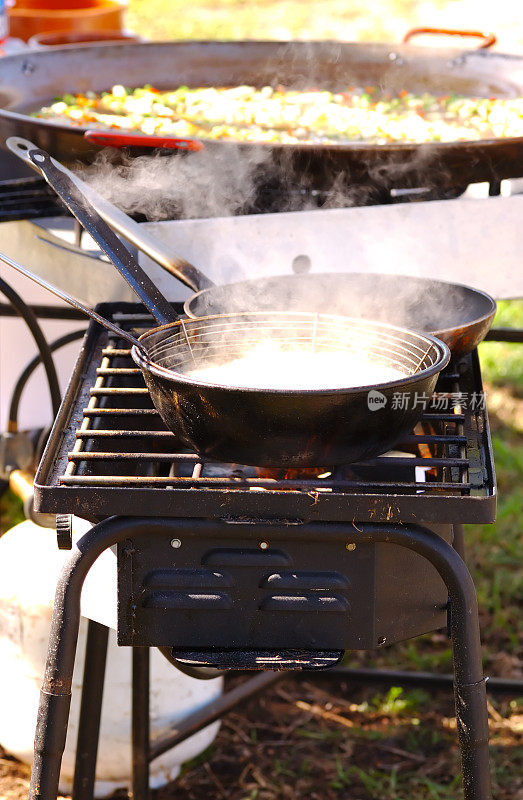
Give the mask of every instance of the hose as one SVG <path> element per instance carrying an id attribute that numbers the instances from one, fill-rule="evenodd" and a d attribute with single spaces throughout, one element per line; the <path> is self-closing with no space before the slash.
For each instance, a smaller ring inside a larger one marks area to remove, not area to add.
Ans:
<path id="1" fill-rule="evenodd" d="M 61 402 L 61 394 L 55 366 L 51 351 L 39 324 L 36 316 L 32 310 L 22 299 L 18 294 L 7 282 L 0 278 L 0 290 L 25 321 L 33 337 L 39 352 L 46 374 L 51 400 L 53 415 L 56 416 Z M 16 427 L 14 430 L 10 429 L 10 432 L 16 432 Z"/>
<path id="2" fill-rule="evenodd" d="M 8 430 L 15 431 L 18 427 L 18 413 L 20 400 L 27 382 L 32 374 L 42 361 L 41 353 L 37 353 L 28 363 L 20 375 L 16 383 L 11 396 L 8 418 Z M 85 329 L 81 329 L 65 334 L 47 345 L 52 353 L 64 346 L 83 337 L 85 333 Z"/>

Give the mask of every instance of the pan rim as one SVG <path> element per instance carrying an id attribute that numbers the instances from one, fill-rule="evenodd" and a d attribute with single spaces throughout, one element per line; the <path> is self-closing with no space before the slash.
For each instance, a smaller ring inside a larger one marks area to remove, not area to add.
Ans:
<path id="1" fill-rule="evenodd" d="M 371 320 L 365 321 L 397 333 L 420 337 L 424 344 L 435 345 L 439 356 L 434 364 L 410 375 L 396 380 L 368 385 L 330 388 L 288 389 L 247 387 L 216 383 L 193 379 L 183 374 L 158 365 L 146 356 L 144 351 L 135 346 L 131 347 L 131 355 L 135 363 L 143 370 L 172 383 L 203 387 L 207 389 L 220 390 L 226 393 L 242 392 L 259 393 L 282 396 L 325 396 L 367 393 L 373 390 L 400 388 L 431 377 L 440 372 L 449 364 L 451 352 L 447 344 L 431 334 L 417 331 Z M 142 342 L 148 335 L 182 324 L 182 319 L 150 330 L 140 336 L 138 341 Z M 211 316 L 191 319 L 202 320 L 218 319 L 228 315 L 213 315 Z M 357 318 L 343 317 L 345 321 L 361 324 L 362 320 Z M 272 312 L 261 312 L 265 317 Z M 240 315 L 231 313 L 232 318 Z M 281 312 L 286 316 L 288 312 Z"/>
<path id="2" fill-rule="evenodd" d="M 420 281 L 468 291 L 481 296 L 488 304 L 489 310 L 483 314 L 464 324 L 461 326 L 468 326 L 485 322 L 493 318 L 497 310 L 497 302 L 489 293 L 470 285 L 426 277 L 422 275 L 410 275 L 401 273 L 367 272 L 326 272 L 308 273 L 309 276 L 319 277 L 324 276 L 375 276 Z M 231 287 L 239 284 L 281 278 L 300 278 L 304 276 L 296 276 L 292 273 L 288 275 L 272 275 L 265 278 L 248 278 L 228 284 L 221 284 L 194 293 L 184 301 L 184 310 L 190 319 L 196 319 L 189 312 L 190 305 L 204 294 L 217 288 Z M 430 330 L 420 329 L 423 333 L 437 338 L 441 335 L 451 334 L 458 326 Z M 420 332 L 410 328 L 403 328 L 411 332 Z"/>
<path id="3" fill-rule="evenodd" d="M 77 50 L 81 53 L 101 47 L 105 51 L 131 48 L 150 49 L 154 47 L 171 48 L 179 46 L 204 46 L 211 49 L 222 46 L 250 47 L 254 45 L 281 48 L 289 47 L 298 48 L 313 46 L 322 49 L 336 46 L 357 51 L 374 51 L 385 58 L 382 66 L 386 66 L 392 52 L 405 58 L 428 60 L 435 58 L 448 64 L 453 58 L 470 61 L 499 61 L 517 65 L 523 60 L 521 54 L 485 50 L 481 49 L 465 50 L 459 47 L 430 47 L 394 42 L 370 42 L 342 41 L 335 39 L 308 39 L 302 40 L 280 39 L 257 39 L 225 40 L 221 39 L 163 40 L 152 42 L 133 42 L 123 41 L 96 43 L 83 43 L 79 45 L 66 45 L 20 53 L 7 54 L 2 60 L 8 66 L 10 61 L 20 60 L 21 55 L 35 60 L 59 56 L 61 51 L 70 52 Z M 380 145 L 367 142 L 321 143 L 308 142 L 288 143 L 249 142 L 218 140 L 220 145 L 239 145 L 268 147 L 280 150 L 291 147 L 305 152 L 326 147 L 334 151 L 352 149 L 357 150 L 369 147 L 378 148 L 380 152 L 408 152 L 409 148 L 434 147 L 443 152 L 456 146 L 476 149 L 484 145 L 489 149 L 503 142 L 515 145 L 522 145 L 522 136 L 475 140 L 458 140 L 447 142 L 393 142 Z M 63 133 L 77 134 L 81 137 L 91 126 L 72 126 L 49 120 L 32 118 L 29 113 L 22 113 L 0 106 L 0 117 L 4 116 L 20 123 L 32 122 L 59 129 Z M 508 90 L 522 90 L 509 76 L 504 78 Z M 200 137 L 202 141 L 211 144 L 217 140 Z"/>

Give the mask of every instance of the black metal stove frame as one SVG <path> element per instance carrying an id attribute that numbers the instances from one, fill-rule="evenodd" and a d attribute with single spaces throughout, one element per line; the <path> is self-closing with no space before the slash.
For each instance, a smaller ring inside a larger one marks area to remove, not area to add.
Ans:
<path id="1" fill-rule="evenodd" d="M 148 648 L 133 647 L 133 743 L 135 767 L 133 777 L 134 797 L 145 798 L 148 791 L 148 762 L 216 719 L 243 699 L 263 689 L 278 677 L 280 673 L 264 672 L 180 723 L 177 730 L 163 741 L 150 746 L 148 734 L 148 712 L 145 699 L 148 695 Z M 74 794 L 76 800 L 84 800 L 92 796 L 97 739 L 100 707 L 107 637 L 107 629 L 91 621 L 89 627 L 81 716 L 77 753 Z M 415 512 L 407 515 L 410 521 L 416 522 L 435 513 L 453 522 L 453 548 L 463 556 L 463 530 L 459 521 L 489 521 L 493 514 L 495 498 L 487 492 L 483 496 L 463 485 L 458 489 L 453 479 L 447 490 L 441 485 L 433 492 L 424 491 L 424 496 L 415 500 Z M 0 181 L 0 220 L 28 219 L 67 213 L 43 180 L 32 176 Z M 85 514 L 90 498 L 95 500 L 96 519 L 102 519 L 111 513 L 107 486 L 102 487 L 102 497 L 90 487 L 88 493 L 64 484 L 52 497 L 43 485 L 38 490 L 42 501 L 62 511 L 68 508 Z M 347 670 L 335 668 L 323 673 L 316 673 L 317 678 L 343 674 L 355 680 L 427 681 L 428 685 L 441 684 L 449 685 L 450 676 L 421 675 L 414 673 L 389 673 L 370 670 Z M 59 594 L 73 575 L 76 558 L 74 554 L 67 574 L 67 567 L 56 595 L 59 601 L 55 610 L 54 630 L 63 633 L 68 624 L 68 615 L 71 610 L 63 605 L 64 595 Z M 381 519 L 387 507 L 387 487 L 382 487 L 377 495 L 368 490 L 359 506 L 356 497 L 352 497 L 350 505 L 357 506 L 362 513 L 367 506 Z M 336 499 L 319 495 L 320 502 L 310 517 L 316 519 L 325 515 L 335 521 L 340 517 Z M 36 315 L 43 318 L 76 318 L 76 313 L 53 307 L 34 307 Z M 61 674 L 66 680 L 62 687 L 53 680 L 53 676 L 61 680 L 58 672 L 48 673 L 46 679 L 52 690 L 62 697 L 61 704 L 67 704 L 67 669 Z M 523 342 L 523 331 L 491 331 L 488 338 L 492 340 Z M 459 447 L 466 437 L 467 458 L 472 454 L 476 465 L 474 442 L 464 435 L 463 420 L 453 420 L 457 423 L 456 436 L 462 438 L 454 457 L 460 458 Z M 133 499 L 133 513 L 138 513 L 144 498 L 149 497 L 151 484 L 145 490 L 137 487 L 126 491 Z M 373 202 L 396 202 L 440 198 L 414 193 L 404 196 L 400 193 L 396 198 L 379 196 Z M 52 794 L 49 790 L 49 769 L 41 767 L 48 774 L 40 789 L 35 769 L 32 795 L 49 798 Z M 488 687 L 510 692 L 521 686 L 519 682 L 491 680 Z M 242 501 L 256 499 L 243 488 L 234 492 L 233 512 Z M 466 788 L 466 798 L 486 798 L 488 794 L 487 783 L 482 789 Z M 466 576 L 466 607 L 471 608 L 476 604 L 473 588 Z M 465 721 L 469 711 L 465 698 L 458 698 L 458 716 L 461 708 L 465 715 L 460 718 Z M 277 498 L 270 496 L 270 512 L 277 517 L 279 506 Z M 303 493 L 306 488 L 301 480 L 297 486 L 287 488 L 299 492 L 303 510 Z M 0 315 L 15 314 L 9 305 L 0 304 Z M 127 520 L 114 520 L 113 534 L 117 533 Z M 457 469 L 461 480 L 466 473 L 466 466 L 461 462 Z M 360 533 L 351 528 L 351 539 L 364 534 L 363 526 L 359 525 Z M 492 468 L 487 435 L 487 471 Z M 490 195 L 499 194 L 499 184 L 491 184 Z M 74 592 L 69 584 L 68 591 L 75 596 L 80 582 L 77 576 Z M 228 486 L 208 486 L 208 491 L 220 491 Z M 402 514 L 406 511 L 404 495 L 400 498 Z M 54 435 L 54 446 L 61 433 L 57 426 Z M 36 738 L 43 736 L 44 728 L 40 723 Z M 62 410 L 61 424 L 70 424 Z M 487 485 L 493 478 L 493 473 L 485 475 Z M 68 715 L 61 712 L 65 730 Z M 78 367 L 73 381 L 78 389 Z M 447 464 L 448 471 L 456 473 L 456 467 Z M 460 194 L 466 187 L 458 187 L 454 195 Z M 395 512 L 396 506 L 389 505 L 390 512 Z M 57 619 L 60 613 L 64 614 L 62 620 Z M 467 496 L 467 506 L 462 502 Z M 47 461 L 51 457 L 48 448 Z M 483 697 L 478 705 L 484 705 Z M 443 541 L 444 549 L 449 547 Z"/>
<path id="2" fill-rule="evenodd" d="M 450 599 L 450 629 L 453 646 L 456 711 L 462 757 L 465 800 L 489 800 L 488 729 L 475 591 L 470 575 L 459 553 L 463 554 L 462 522 L 492 521 L 495 509 L 495 484 L 486 412 L 428 412 L 424 421 L 434 427 L 430 433 L 413 433 L 405 445 L 430 445 L 433 452 L 423 458 L 376 459 L 358 467 L 352 477 L 273 479 L 227 476 L 204 478 L 198 457 L 178 451 L 173 435 L 163 430 L 125 347 L 91 325 L 66 397 L 56 421 L 36 479 L 36 496 L 40 511 L 74 512 L 97 523 L 76 545 L 58 585 L 36 736 L 31 797 L 55 800 L 67 725 L 72 675 L 79 620 L 79 598 L 85 574 L 102 551 L 118 542 L 120 570 L 128 548 L 141 552 L 154 538 L 172 545 L 197 531 L 200 537 L 219 542 L 226 519 L 238 540 L 273 541 L 319 539 L 337 546 L 363 549 L 368 545 L 407 550 L 431 563 L 443 581 Z M 140 799 L 148 797 L 148 765 L 153 759 L 223 714 L 226 710 L 276 680 L 279 673 L 264 672 L 186 720 L 165 740 L 150 744 L 148 726 L 148 646 L 133 647 L 133 796 Z M 106 642 L 103 626 L 90 623 L 75 776 L 75 800 L 92 798 Z M 441 393 L 482 391 L 476 354 L 452 365 L 437 387 Z M 112 305 L 99 310 L 124 325 L 148 325 L 138 306 Z M 432 470 L 433 481 L 390 480 L 390 472 L 411 467 L 414 460 Z M 425 526 L 443 522 L 453 531 L 453 545 Z M 187 478 L 165 473 L 163 465 L 175 462 L 191 469 Z M 62 519 L 62 541 L 67 547 L 67 520 Z M 137 456 L 133 443 L 148 444 Z M 177 651 L 166 655 L 176 661 Z"/>
<path id="3" fill-rule="evenodd" d="M 490 800 L 488 741 L 488 722 L 485 680 L 482 673 L 477 603 L 473 583 L 466 566 L 456 551 L 436 534 L 417 525 L 372 524 L 364 523 L 356 530 L 351 524 L 315 523 L 307 527 L 318 528 L 324 536 L 344 542 L 349 534 L 356 546 L 371 542 L 381 542 L 406 548 L 420 554 L 435 567 L 446 584 L 451 604 L 450 626 L 453 647 L 455 703 L 461 752 L 465 800 Z M 30 795 L 32 799 L 53 800 L 57 797 L 60 767 L 66 736 L 70 703 L 72 677 L 80 617 L 80 595 L 85 576 L 96 559 L 105 549 L 130 538 L 137 543 L 154 533 L 170 539 L 175 535 L 182 536 L 191 521 L 170 518 L 144 518 L 112 517 L 95 526 L 79 540 L 63 570 L 57 587 L 45 674 L 40 697 Z M 148 796 L 148 765 L 153 759 L 215 718 L 216 708 L 207 709 L 181 733 L 150 746 L 148 730 L 148 648 L 133 648 L 133 797 L 142 800 Z M 99 656 L 95 661 L 96 669 L 82 701 L 81 719 L 92 715 L 90 730 L 80 729 L 75 778 L 76 800 L 92 797 L 96 756 L 103 667 Z M 263 673 L 249 692 L 259 691 L 273 681 L 273 673 Z M 286 526 L 275 524 L 271 526 L 271 536 L 287 535 Z M 90 628 L 97 645 L 104 634 Z"/>

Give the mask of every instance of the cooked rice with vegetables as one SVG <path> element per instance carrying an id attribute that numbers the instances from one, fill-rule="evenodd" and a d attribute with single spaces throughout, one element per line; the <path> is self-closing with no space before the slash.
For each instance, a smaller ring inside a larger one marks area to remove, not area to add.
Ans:
<path id="1" fill-rule="evenodd" d="M 383 144 L 394 142 L 429 142 L 464 141 L 523 136 L 523 99 L 472 98 L 454 94 L 439 96 L 427 93 L 419 94 L 402 91 L 395 95 L 386 94 L 373 87 L 358 89 L 351 87 L 339 93 L 316 89 L 305 91 L 288 90 L 284 88 L 241 86 L 229 88 L 191 88 L 181 86 L 171 91 L 159 91 L 150 86 L 132 89 L 117 84 L 109 92 L 63 95 L 33 116 L 59 121 L 65 120 L 77 126 L 168 136 L 258 142 L 289 143 L 307 142 L 332 144 L 350 141 Z"/>

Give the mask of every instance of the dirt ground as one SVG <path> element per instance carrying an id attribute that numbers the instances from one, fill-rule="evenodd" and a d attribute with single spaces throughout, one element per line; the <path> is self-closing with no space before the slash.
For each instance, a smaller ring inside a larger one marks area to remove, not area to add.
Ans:
<path id="1" fill-rule="evenodd" d="M 320 800 L 456 800 L 461 797 L 458 750 L 451 694 L 440 691 L 429 694 L 419 688 L 404 692 L 399 689 L 358 688 L 345 681 L 336 684 L 320 678 L 296 680 L 285 678 L 258 697 L 227 716 L 215 741 L 207 751 L 185 766 L 179 779 L 154 793 L 153 800 L 284 800 L 291 798 Z M 489 705 L 494 783 L 494 797 L 498 800 L 523 800 L 523 784 L 517 776 L 523 774 L 523 714 L 517 714 L 512 701 L 491 699 Z M 0 799 L 21 800 L 28 795 L 29 769 L 4 754 L 0 758 Z M 513 664 L 504 666 L 503 672 L 516 675 Z M 127 797 L 123 790 L 114 799 Z"/>
<path id="2" fill-rule="evenodd" d="M 0 748 L 0 797 L 4 800 L 16 800 L 27 797 L 27 793 L 29 784 L 29 768 L 21 764 L 7 754 Z"/>

